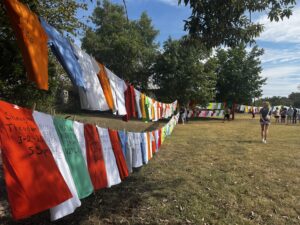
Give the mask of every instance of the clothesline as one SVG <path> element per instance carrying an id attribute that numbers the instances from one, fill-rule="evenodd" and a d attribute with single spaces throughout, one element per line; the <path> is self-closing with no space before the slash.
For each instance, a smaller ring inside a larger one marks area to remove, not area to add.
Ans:
<path id="1" fill-rule="evenodd" d="M 0 101 L 0 147 L 2 154 L 4 174 L 10 207 L 14 219 L 22 219 L 50 208 L 51 220 L 56 220 L 72 213 L 81 205 L 80 199 L 87 197 L 94 191 L 116 185 L 125 179 L 133 170 L 148 163 L 159 150 L 165 140 L 172 132 L 178 121 L 179 115 L 173 116 L 167 124 L 161 128 L 148 132 L 135 132 L 119 131 L 69 120 L 24 108 L 2 101 Z"/>
<path id="2" fill-rule="evenodd" d="M 73 84 L 79 91 L 80 101 L 82 109 L 94 111 L 105 111 L 110 110 L 117 115 L 123 116 L 126 121 L 131 118 L 140 118 L 140 119 L 156 121 L 163 118 L 170 118 L 176 110 L 177 106 L 177 101 L 170 103 L 164 103 L 157 101 L 142 93 L 132 86 L 116 75 L 102 64 L 97 62 L 94 58 L 85 52 L 79 47 L 72 43 L 53 27 L 46 22 L 43 18 L 38 18 L 36 14 L 30 11 L 30 9 L 17 0 L 3 0 L 6 7 L 8 16 L 11 22 L 12 27 L 16 34 L 17 42 L 20 48 L 29 80 L 34 81 L 39 89 L 48 90 L 48 52 L 47 45 L 49 45 L 52 51 L 66 72 Z"/>

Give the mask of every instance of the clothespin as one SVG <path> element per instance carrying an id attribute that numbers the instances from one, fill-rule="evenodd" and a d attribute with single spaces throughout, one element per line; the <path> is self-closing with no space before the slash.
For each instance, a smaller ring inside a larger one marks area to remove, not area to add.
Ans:
<path id="1" fill-rule="evenodd" d="M 74 115 L 73 120 L 74 122 L 76 118 L 76 115 Z"/>

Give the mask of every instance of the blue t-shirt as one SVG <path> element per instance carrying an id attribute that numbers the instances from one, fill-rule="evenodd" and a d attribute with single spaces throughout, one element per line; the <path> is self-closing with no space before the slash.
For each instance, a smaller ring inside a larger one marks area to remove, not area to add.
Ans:
<path id="1" fill-rule="evenodd" d="M 46 21 L 41 18 L 40 17 L 41 23 L 41 24 L 45 30 L 48 36 L 48 43 L 53 53 L 61 64 L 66 72 L 69 76 L 72 82 L 75 86 L 81 87 L 85 89 L 85 84 L 83 78 L 82 70 L 77 59 L 72 47 L 68 40 L 64 37 L 53 27 L 49 25 Z"/>
<path id="2" fill-rule="evenodd" d="M 126 149 L 127 151 L 126 147 L 127 139 L 128 139 L 127 134 L 125 131 L 118 131 L 118 134 L 120 139 L 122 150 L 125 158 L 126 156 Z"/>

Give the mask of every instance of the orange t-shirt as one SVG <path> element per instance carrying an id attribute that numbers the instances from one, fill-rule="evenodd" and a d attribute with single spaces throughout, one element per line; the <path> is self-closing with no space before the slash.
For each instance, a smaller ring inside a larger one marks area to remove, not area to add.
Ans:
<path id="1" fill-rule="evenodd" d="M 151 149 L 152 145 L 151 141 L 150 134 L 151 133 L 147 132 L 147 138 L 148 142 L 147 140 L 148 148 L 148 159 L 149 161 L 152 157 L 152 150 Z"/>
<path id="2" fill-rule="evenodd" d="M 120 177 L 123 181 L 129 174 L 128 169 L 124 156 L 122 149 L 120 140 L 117 131 L 108 129 L 111 143 L 116 160 L 119 171 Z"/>
<path id="3" fill-rule="evenodd" d="M 23 57 L 24 62 L 28 75 L 28 79 L 36 83 L 36 84 L 39 89 L 48 90 L 48 49 L 47 44 L 48 38 L 46 33 L 42 27 L 39 20 L 37 16 L 28 9 L 25 5 L 21 3 L 17 0 L 4 0 L 4 1 L 11 24 L 16 34 L 16 38 Z"/>
<path id="4" fill-rule="evenodd" d="M 109 107 L 112 111 L 115 111 L 115 108 L 114 101 L 110 84 L 109 80 L 107 76 L 105 66 L 102 64 L 98 63 L 100 70 L 98 74 L 97 75 L 103 90 L 103 92 L 105 96 L 106 101 Z"/>
<path id="5" fill-rule="evenodd" d="M 2 151 L 3 166 L 9 202 L 12 210 L 12 215 L 14 219 L 20 219 L 25 218 L 37 213 L 56 206 L 72 197 L 72 195 L 59 170 L 55 162 L 52 154 L 49 148 L 45 142 L 40 132 L 38 127 L 33 120 L 32 111 L 28 109 L 18 107 L 0 100 L 0 147 Z"/>
<path id="6" fill-rule="evenodd" d="M 108 186 L 107 177 L 104 159 L 103 154 L 102 147 L 99 136 L 96 126 L 89 124 L 85 124 L 84 127 L 84 134 L 86 145 L 86 152 L 88 168 L 91 179 L 92 182 L 95 190 L 102 189 L 100 188 L 105 188 Z"/>

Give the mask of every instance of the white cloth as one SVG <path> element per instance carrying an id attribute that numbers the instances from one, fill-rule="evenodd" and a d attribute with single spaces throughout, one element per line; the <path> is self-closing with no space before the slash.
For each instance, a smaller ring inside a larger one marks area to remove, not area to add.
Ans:
<path id="1" fill-rule="evenodd" d="M 110 139 L 108 130 L 107 128 L 103 128 L 97 127 L 98 132 L 102 146 L 103 154 L 105 165 L 107 175 L 108 187 L 121 183 L 121 181 L 118 168 L 117 165 L 116 160 L 112 147 Z"/>
<path id="2" fill-rule="evenodd" d="M 76 121 L 74 121 L 73 124 L 73 129 L 76 137 L 80 146 L 82 153 L 84 159 L 87 166 L 86 146 L 86 145 L 84 133 L 84 124 Z"/>
<path id="3" fill-rule="evenodd" d="M 143 164 L 142 154 L 141 145 L 141 137 L 140 133 L 138 133 L 128 132 L 128 148 L 131 149 L 132 153 L 132 167 L 135 168 L 141 167 Z"/>
<path id="4" fill-rule="evenodd" d="M 136 109 L 138 116 L 138 118 L 142 118 L 141 108 L 140 104 L 141 98 L 141 92 L 135 89 L 135 95 L 136 107 L 137 111 Z"/>
<path id="5" fill-rule="evenodd" d="M 147 164 L 149 160 L 148 155 L 148 144 L 147 133 L 142 133 L 144 141 L 145 150 L 144 154 L 145 152 L 144 160 L 146 164 Z"/>
<path id="6" fill-rule="evenodd" d="M 153 104 L 154 110 L 154 117 L 153 121 L 158 121 L 159 117 L 158 119 L 158 103 L 156 100 Z"/>
<path id="7" fill-rule="evenodd" d="M 98 110 L 103 111 L 110 110 L 106 100 L 104 93 L 97 75 L 99 73 L 100 69 L 98 65 L 95 60 L 80 48 L 77 45 L 73 44 L 74 53 L 77 57 L 82 70 L 83 78 L 85 84 L 86 90 L 79 88 L 79 92 L 81 107 L 82 109 L 93 110 Z"/>
<path id="8" fill-rule="evenodd" d="M 114 100 L 114 104 L 118 113 L 118 115 L 126 115 L 127 113 L 125 103 L 125 96 L 124 92 L 127 90 L 127 86 L 124 80 L 123 80 L 117 76 L 115 74 L 105 67 L 110 84 L 112 91 L 113 98 Z"/>
<path id="9" fill-rule="evenodd" d="M 133 138 L 132 132 L 127 132 L 127 138 L 126 149 L 126 153 L 125 158 L 127 166 L 129 173 L 132 173 L 133 172 L 132 161 L 132 157 L 133 159 L 132 154 L 133 154 L 132 147 L 134 141 Z"/>
<path id="10" fill-rule="evenodd" d="M 41 134 L 49 148 L 51 152 L 61 174 L 69 188 L 70 192 L 72 193 L 73 197 L 54 207 L 50 209 L 51 216 L 51 220 L 53 221 L 61 218 L 74 212 L 76 208 L 80 206 L 81 202 L 78 197 L 77 191 L 71 174 L 70 169 L 65 158 L 61 144 L 53 122 L 52 116 L 47 114 L 34 111 L 33 113 L 33 117 L 41 133 Z"/>

